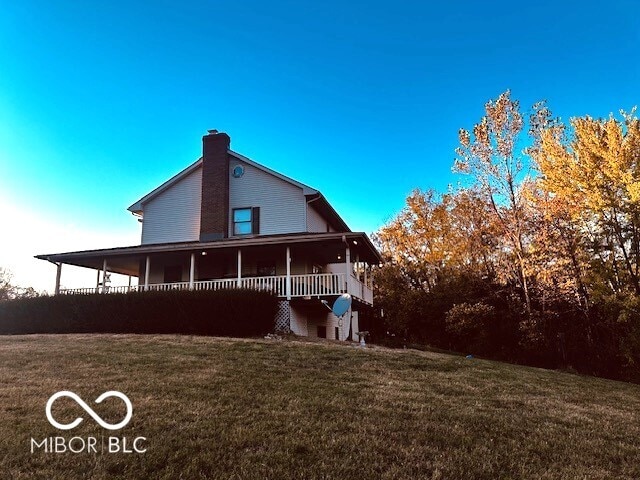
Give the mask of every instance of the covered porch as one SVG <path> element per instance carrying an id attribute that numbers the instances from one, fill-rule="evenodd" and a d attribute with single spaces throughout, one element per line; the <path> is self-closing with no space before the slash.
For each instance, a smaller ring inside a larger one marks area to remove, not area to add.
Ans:
<path id="1" fill-rule="evenodd" d="M 283 299 L 332 297 L 346 292 L 365 304 L 373 304 L 373 287 L 370 268 L 380 262 L 379 254 L 364 233 L 348 232 L 262 236 L 227 239 L 210 242 L 196 242 L 146 245 L 99 250 L 42 255 L 35 257 L 55 263 L 56 267 L 55 294 L 99 294 L 162 290 L 210 290 L 234 288 L 247 288 L 271 291 Z M 65 288 L 61 282 L 63 265 L 73 265 L 96 270 L 96 285 Z M 109 273 L 129 275 L 129 285 L 109 286 Z M 133 284 L 131 278 L 137 278 L 137 284 Z"/>

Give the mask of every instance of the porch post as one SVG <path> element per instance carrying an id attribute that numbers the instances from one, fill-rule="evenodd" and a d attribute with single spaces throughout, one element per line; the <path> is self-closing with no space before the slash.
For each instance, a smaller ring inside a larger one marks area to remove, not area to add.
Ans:
<path id="1" fill-rule="evenodd" d="M 191 253 L 190 264 L 189 290 L 193 290 L 194 286 L 195 268 L 195 253 Z"/>
<path id="2" fill-rule="evenodd" d="M 132 290 L 131 289 L 131 275 L 129 275 L 128 278 L 128 291 Z"/>
<path id="3" fill-rule="evenodd" d="M 102 279 L 103 277 L 102 284 L 102 293 L 107 293 L 106 288 L 106 281 L 107 265 L 107 261 L 105 258 L 103 261 L 103 267 L 102 272 L 103 270 L 103 274 Z"/>
<path id="4" fill-rule="evenodd" d="M 290 248 L 288 245 L 286 248 L 286 294 L 287 300 L 291 300 L 292 289 L 291 288 L 291 263 Z"/>
<path id="5" fill-rule="evenodd" d="M 62 263 L 61 262 L 56 264 L 57 268 L 56 278 L 54 294 L 59 296 L 60 289 L 61 271 L 62 267 Z"/>
<path id="6" fill-rule="evenodd" d="M 346 280 L 346 292 L 349 293 L 350 278 L 351 272 L 351 257 L 350 248 L 347 244 L 345 255 Z"/>
<path id="7" fill-rule="evenodd" d="M 367 275 L 368 265 L 365 261 L 364 268 L 364 274 L 363 272 L 364 278 L 364 285 L 368 287 L 367 280 Z"/>
<path id="8" fill-rule="evenodd" d="M 99 293 L 100 274 L 100 269 L 97 269 L 96 289 L 95 292 L 95 293 Z"/>
<path id="9" fill-rule="evenodd" d="M 240 288 L 241 286 L 241 279 L 242 263 L 242 259 L 241 250 L 242 249 L 238 248 L 237 253 L 237 287 Z"/>
<path id="10" fill-rule="evenodd" d="M 145 271 L 144 284 L 144 291 L 148 290 L 149 283 L 150 267 L 150 257 L 148 254 L 146 257 Z"/>

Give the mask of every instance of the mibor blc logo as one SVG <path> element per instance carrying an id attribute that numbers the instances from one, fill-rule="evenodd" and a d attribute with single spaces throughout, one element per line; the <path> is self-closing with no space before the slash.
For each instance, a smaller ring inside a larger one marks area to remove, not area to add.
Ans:
<path id="1" fill-rule="evenodd" d="M 95 401 L 95 403 L 100 403 L 107 398 L 112 397 L 120 398 L 126 404 L 127 412 L 125 418 L 120 422 L 116 424 L 110 424 L 106 422 L 74 392 L 68 391 L 60 391 L 51 396 L 47 402 L 45 411 L 48 420 L 53 426 L 61 430 L 69 430 L 78 426 L 84 420 L 81 417 L 77 418 L 72 422 L 66 425 L 58 422 L 54 419 L 51 413 L 51 407 L 56 400 L 61 397 L 68 397 L 72 399 L 77 403 L 102 427 L 109 430 L 117 430 L 122 428 L 127 425 L 131 418 L 133 411 L 133 407 L 131 402 L 126 395 L 117 391 L 107 391 L 100 395 Z"/>
<path id="2" fill-rule="evenodd" d="M 147 451 L 143 444 L 147 437 L 136 437 L 132 440 L 126 437 L 108 436 L 97 437 L 91 436 L 84 437 L 80 436 L 69 437 L 56 436 L 54 437 L 45 437 L 39 441 L 31 437 L 31 453 L 39 452 L 50 453 L 88 453 L 92 454 L 115 453 L 143 453 Z M 126 408 L 125 416 L 120 422 L 113 424 L 106 422 L 83 400 L 76 393 L 69 391 L 60 391 L 54 394 L 48 399 L 45 409 L 46 416 L 50 424 L 56 428 L 64 431 L 71 430 L 79 426 L 83 421 L 84 417 L 78 417 L 70 423 L 64 424 L 57 421 L 52 415 L 52 407 L 55 402 L 62 397 L 67 397 L 73 400 L 99 425 L 106 430 L 114 431 L 124 428 L 132 418 L 133 412 L 133 405 L 127 396 L 120 392 L 114 390 L 105 392 L 96 398 L 94 403 L 99 404 L 108 398 L 115 397 L 121 400 Z"/>

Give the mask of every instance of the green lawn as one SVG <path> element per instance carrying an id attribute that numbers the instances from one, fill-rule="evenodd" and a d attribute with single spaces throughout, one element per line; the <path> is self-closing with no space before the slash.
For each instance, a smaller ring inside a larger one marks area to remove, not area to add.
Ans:
<path id="1" fill-rule="evenodd" d="M 184 336 L 37 335 L 0 337 L 0 478 L 193 479 L 201 478 L 312 479 L 519 479 L 640 479 L 640 386 L 442 354 L 291 341 L 234 340 Z M 146 437 L 146 453 L 30 453 L 30 438 L 106 436 Z M 73 390 L 103 418 L 116 424 L 123 417 L 124 405 L 113 397 L 98 405 L 93 400 L 106 390 L 120 390 L 132 400 L 134 411 L 130 424 L 115 433 L 104 430 L 71 399 L 60 399 L 52 409 L 57 420 L 66 423 L 83 416 L 83 424 L 68 432 L 57 431 L 45 418 L 45 405 L 50 395 L 61 390 Z"/>

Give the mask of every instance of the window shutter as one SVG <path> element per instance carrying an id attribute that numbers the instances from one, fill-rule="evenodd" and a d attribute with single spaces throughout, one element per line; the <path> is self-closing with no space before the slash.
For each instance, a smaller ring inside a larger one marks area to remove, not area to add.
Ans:
<path id="1" fill-rule="evenodd" d="M 259 234 L 260 232 L 260 207 L 253 207 L 252 212 L 252 233 L 255 234 Z"/>

